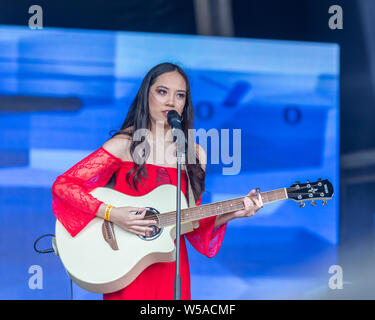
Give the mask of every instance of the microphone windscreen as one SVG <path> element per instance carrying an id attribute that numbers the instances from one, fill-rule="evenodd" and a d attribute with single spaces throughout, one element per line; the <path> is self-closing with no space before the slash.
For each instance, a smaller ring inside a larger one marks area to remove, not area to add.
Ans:
<path id="1" fill-rule="evenodd" d="M 174 110 L 170 110 L 167 115 L 168 123 L 171 127 L 175 129 L 179 129 L 182 130 L 181 119 L 180 115 Z"/>

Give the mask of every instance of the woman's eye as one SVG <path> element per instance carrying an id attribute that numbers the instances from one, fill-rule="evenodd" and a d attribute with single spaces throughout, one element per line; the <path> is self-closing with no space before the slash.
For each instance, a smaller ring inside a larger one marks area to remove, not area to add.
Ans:
<path id="1" fill-rule="evenodd" d="M 184 97 L 185 99 L 185 94 L 178 94 L 178 97 L 183 99 Z"/>
<path id="2" fill-rule="evenodd" d="M 162 90 L 158 90 L 158 93 L 162 94 L 163 96 L 166 92 L 167 91 L 160 89 Z"/>

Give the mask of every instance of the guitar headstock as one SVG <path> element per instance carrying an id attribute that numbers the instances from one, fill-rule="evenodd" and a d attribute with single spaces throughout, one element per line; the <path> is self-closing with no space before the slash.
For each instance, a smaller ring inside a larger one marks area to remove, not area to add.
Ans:
<path id="1" fill-rule="evenodd" d="M 332 184 L 326 179 L 324 181 L 320 178 L 315 182 L 310 182 L 308 179 L 306 183 L 301 183 L 298 181 L 294 184 L 288 188 L 286 188 L 288 198 L 300 203 L 300 207 L 304 207 L 306 201 L 311 201 L 311 205 L 316 206 L 316 200 L 321 200 L 324 202 L 321 204 L 325 205 L 327 204 L 327 200 L 331 200 L 334 192 Z"/>

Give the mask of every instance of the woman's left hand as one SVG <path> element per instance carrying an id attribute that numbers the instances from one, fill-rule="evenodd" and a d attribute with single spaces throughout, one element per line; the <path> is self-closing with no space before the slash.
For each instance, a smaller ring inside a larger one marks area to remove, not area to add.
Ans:
<path id="1" fill-rule="evenodd" d="M 255 215 L 255 213 L 263 207 L 263 203 L 261 197 L 256 197 L 255 194 L 255 190 L 251 190 L 251 192 L 247 196 L 243 198 L 243 203 L 244 201 L 245 208 L 241 210 L 217 216 L 215 226 L 219 226 L 232 220 L 236 218 L 246 217 L 250 217 Z"/>
<path id="2" fill-rule="evenodd" d="M 248 196 L 244 197 L 243 200 L 245 207 L 243 210 L 240 210 L 232 213 L 233 217 L 233 218 L 246 217 L 250 217 L 255 215 L 255 213 L 263 207 L 263 203 L 261 197 L 254 197 L 255 193 L 255 190 L 251 190 L 251 191 Z"/>

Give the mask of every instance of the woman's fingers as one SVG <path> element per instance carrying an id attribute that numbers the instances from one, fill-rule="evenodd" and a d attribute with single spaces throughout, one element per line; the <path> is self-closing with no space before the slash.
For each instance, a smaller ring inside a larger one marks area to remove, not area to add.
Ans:
<path id="1" fill-rule="evenodd" d="M 263 207 L 263 203 L 258 198 L 254 198 L 253 200 L 257 209 L 255 210 L 257 211 Z"/>
<path id="2" fill-rule="evenodd" d="M 138 209 L 142 209 L 142 213 L 140 214 L 135 214 L 133 215 L 131 220 L 132 224 L 137 225 L 153 225 L 157 224 L 157 221 L 153 220 L 145 220 L 145 216 L 147 211 L 147 209 L 143 208 L 138 208 Z M 140 210 L 138 210 L 139 213 Z"/>
<path id="3" fill-rule="evenodd" d="M 254 189 L 250 191 L 248 195 L 250 196 L 251 195 L 255 195 L 255 190 Z"/>
<path id="4" fill-rule="evenodd" d="M 156 221 L 152 220 L 133 220 L 132 223 L 132 225 L 146 226 L 151 225 L 156 225 L 157 223 Z"/>
<path id="5" fill-rule="evenodd" d="M 245 204 L 245 209 L 239 211 L 236 213 L 240 216 L 245 216 L 249 217 L 250 216 L 254 216 L 257 211 L 263 207 L 263 203 L 261 200 L 260 196 L 256 197 L 255 194 L 256 193 L 254 189 L 250 191 L 249 195 L 243 198 L 244 206 Z"/>
<path id="6" fill-rule="evenodd" d="M 147 211 L 147 209 L 145 208 L 129 207 L 128 206 L 129 213 L 131 213 L 132 218 L 137 219 L 139 219 L 141 217 L 143 219 Z"/>
<path id="7" fill-rule="evenodd" d="M 134 208 L 129 210 L 130 214 L 129 215 L 129 220 L 134 223 L 140 223 L 141 221 L 147 221 L 145 220 L 144 219 L 146 215 L 147 211 L 147 209 L 145 208 Z M 153 220 L 147 220 L 148 223 L 151 224 L 156 224 L 157 222 Z M 136 213 L 136 212 L 141 212 L 137 214 Z M 146 224 L 142 222 L 141 224 Z"/>
<path id="8" fill-rule="evenodd" d="M 153 230 L 152 228 L 148 227 L 137 226 L 133 226 L 129 228 L 129 230 L 141 233 L 144 235 L 147 232 L 152 232 Z"/>
<path id="9" fill-rule="evenodd" d="M 244 217 L 246 215 L 247 211 L 245 210 L 238 210 L 240 211 L 236 211 L 235 214 L 234 212 L 235 216 L 240 217 Z"/>
<path id="10" fill-rule="evenodd" d="M 245 215 L 248 216 L 253 216 L 255 213 L 255 208 L 256 204 L 254 203 L 253 199 L 249 197 L 245 197 L 244 201 L 245 203 Z"/>
<path id="11" fill-rule="evenodd" d="M 253 209 L 254 205 L 250 198 L 249 197 L 245 197 L 242 199 L 244 204 L 245 208 L 241 210 L 239 210 L 233 213 L 235 217 L 242 217 L 249 216 L 254 211 Z"/>
<path id="12" fill-rule="evenodd" d="M 250 195 L 253 197 L 250 197 L 251 199 L 255 205 L 257 208 L 258 206 L 258 210 L 263 207 L 263 203 L 262 199 L 260 195 L 260 193 L 258 193 L 256 197 L 254 197 L 255 193 L 255 192 L 254 188 L 249 194 L 249 197 Z"/>

